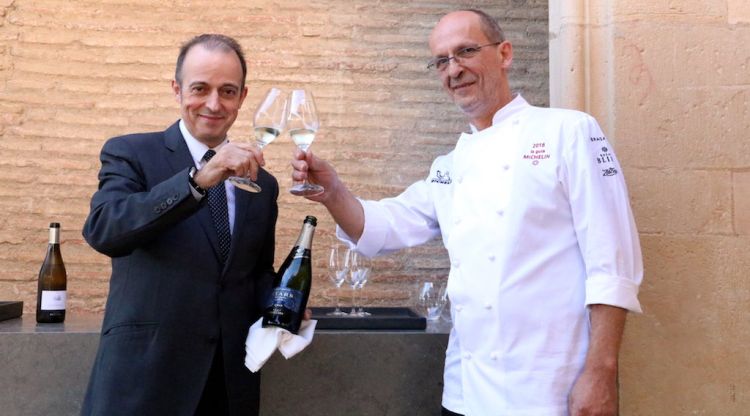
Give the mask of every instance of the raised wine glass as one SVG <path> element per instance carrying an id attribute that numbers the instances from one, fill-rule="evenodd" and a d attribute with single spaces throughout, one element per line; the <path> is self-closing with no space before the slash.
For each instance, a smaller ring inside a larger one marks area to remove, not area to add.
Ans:
<path id="1" fill-rule="evenodd" d="M 253 137 L 255 145 L 260 149 L 271 143 L 282 131 L 286 122 L 287 100 L 286 96 L 279 88 L 270 88 L 256 110 L 253 121 L 254 131 Z M 250 178 L 233 176 L 228 178 L 236 187 L 246 191 L 256 193 L 261 191 L 261 187 L 254 182 Z"/>
<path id="2" fill-rule="evenodd" d="M 334 310 L 327 313 L 327 315 L 338 316 L 344 316 L 348 314 L 340 309 L 340 289 L 346 278 L 348 271 L 348 263 L 346 258 L 350 252 L 340 245 L 335 245 L 331 247 L 328 266 L 329 272 L 329 277 L 336 289 L 336 306 Z"/>
<path id="3" fill-rule="evenodd" d="M 290 106 L 287 121 L 290 136 L 298 148 L 305 152 L 311 145 L 319 128 L 319 122 L 316 108 L 313 97 L 311 92 L 301 89 L 296 89 L 291 92 L 290 99 Z M 298 196 L 312 196 L 320 194 L 325 190 L 322 186 L 315 184 L 309 184 L 306 179 L 303 183 L 294 185 L 290 190 L 291 193 Z"/>

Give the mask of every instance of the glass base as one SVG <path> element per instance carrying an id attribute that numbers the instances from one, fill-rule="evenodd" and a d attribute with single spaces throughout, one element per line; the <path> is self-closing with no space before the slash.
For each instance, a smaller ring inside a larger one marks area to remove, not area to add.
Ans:
<path id="1" fill-rule="evenodd" d="M 257 193 L 261 191 L 261 187 L 254 182 L 248 178 L 236 177 L 229 177 L 228 180 L 238 188 L 251 193 Z"/>
<path id="2" fill-rule="evenodd" d="M 324 189 L 323 187 L 319 185 L 306 183 L 296 184 L 290 189 L 290 193 L 297 196 L 313 196 L 318 195 L 323 193 Z"/>

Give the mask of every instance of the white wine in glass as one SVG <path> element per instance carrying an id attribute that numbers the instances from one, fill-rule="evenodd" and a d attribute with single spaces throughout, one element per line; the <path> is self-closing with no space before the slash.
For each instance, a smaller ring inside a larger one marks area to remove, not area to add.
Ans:
<path id="1" fill-rule="evenodd" d="M 317 112 L 312 94 L 308 91 L 300 89 L 292 90 L 290 98 L 290 106 L 287 121 L 290 136 L 299 149 L 306 152 L 311 145 L 319 128 L 319 123 Z M 322 186 L 304 181 L 303 183 L 294 185 L 290 190 L 291 193 L 298 196 L 312 196 L 320 194 L 325 190 Z"/>
<path id="2" fill-rule="evenodd" d="M 254 141 L 256 146 L 261 149 L 272 142 L 280 134 L 284 127 L 286 120 L 287 100 L 285 96 L 279 88 L 271 88 L 266 94 L 263 100 L 256 110 L 253 121 L 254 129 Z M 246 191 L 256 193 L 261 191 L 261 187 L 248 178 L 232 176 L 228 179 L 237 187 Z"/>

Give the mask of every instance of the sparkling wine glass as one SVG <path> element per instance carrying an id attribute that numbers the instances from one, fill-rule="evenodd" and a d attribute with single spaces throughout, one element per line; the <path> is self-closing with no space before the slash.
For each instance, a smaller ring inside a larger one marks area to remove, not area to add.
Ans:
<path id="1" fill-rule="evenodd" d="M 276 88 L 270 88 L 256 110 L 253 121 L 254 131 L 254 143 L 260 149 L 271 143 L 282 131 L 286 121 L 287 99 L 280 89 Z M 235 186 L 246 191 L 256 193 L 261 191 L 261 187 L 250 179 L 245 177 L 232 176 L 228 178 Z"/>
<path id="2" fill-rule="evenodd" d="M 290 99 L 290 106 L 287 121 L 290 136 L 299 149 L 306 152 L 312 143 L 319 128 L 319 122 L 313 97 L 311 92 L 301 89 L 296 89 L 291 92 Z M 321 186 L 316 184 L 309 184 L 306 179 L 303 183 L 294 185 L 290 190 L 291 193 L 298 196 L 313 196 L 322 193 L 325 189 Z"/>
<path id="3" fill-rule="evenodd" d="M 348 314 L 340 309 L 340 289 L 345 280 L 348 273 L 348 263 L 346 258 L 350 252 L 340 245 L 334 245 L 330 251 L 328 268 L 329 272 L 329 277 L 336 289 L 336 306 L 334 311 L 327 313 L 327 315 L 338 316 L 344 316 Z"/>
<path id="4" fill-rule="evenodd" d="M 369 270 L 369 258 L 353 250 L 349 250 L 349 254 L 347 258 L 348 262 L 348 269 L 347 280 L 352 290 L 352 308 L 349 315 L 355 317 L 370 315 L 362 310 L 361 306 L 357 301 L 357 290 L 362 288 L 364 284 L 362 280 L 366 281 Z"/>
<path id="5" fill-rule="evenodd" d="M 357 285 L 360 291 L 360 298 L 359 307 L 357 313 L 358 316 L 369 316 L 372 314 L 365 311 L 363 307 L 364 300 L 365 296 L 364 287 L 368 280 L 370 273 L 372 269 L 372 264 L 371 259 L 362 255 L 358 255 L 354 266 L 358 270 L 359 276 Z"/>

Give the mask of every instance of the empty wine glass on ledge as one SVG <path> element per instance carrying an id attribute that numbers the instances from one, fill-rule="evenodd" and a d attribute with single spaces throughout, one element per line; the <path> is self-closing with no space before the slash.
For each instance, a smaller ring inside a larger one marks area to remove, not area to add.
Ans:
<path id="1" fill-rule="evenodd" d="M 281 132 L 284 128 L 287 114 L 287 98 L 279 88 L 270 88 L 256 110 L 253 121 L 254 131 L 253 135 L 255 144 L 258 148 L 262 149 L 273 141 Z M 232 176 L 228 178 L 236 187 L 246 191 L 256 193 L 261 191 L 261 187 L 250 179 L 245 177 Z"/>
<path id="2" fill-rule="evenodd" d="M 290 99 L 290 105 L 287 120 L 287 124 L 290 136 L 299 149 L 306 152 L 311 145 L 320 126 L 313 97 L 311 92 L 301 89 L 296 89 L 291 92 Z M 290 190 L 291 193 L 298 196 L 313 196 L 321 193 L 325 190 L 322 186 L 315 184 L 309 184 L 306 179 L 303 183 L 294 185 Z"/>
<path id="3" fill-rule="evenodd" d="M 357 317 L 368 316 L 371 314 L 364 311 L 361 305 L 361 294 L 358 302 L 357 291 L 361 292 L 363 287 L 367 280 L 370 270 L 370 259 L 367 257 L 350 249 L 347 257 L 348 263 L 347 281 L 352 289 L 352 308 L 348 316 Z"/>
<path id="4" fill-rule="evenodd" d="M 439 319 L 447 300 L 445 283 L 441 283 L 429 281 L 417 284 L 417 297 L 416 302 L 418 311 L 429 321 L 435 321 Z"/>
<path id="5" fill-rule="evenodd" d="M 346 278 L 348 271 L 348 264 L 346 257 L 349 253 L 347 249 L 339 245 L 335 245 L 330 250 L 328 267 L 329 271 L 329 277 L 331 281 L 335 286 L 336 294 L 335 310 L 327 313 L 327 315 L 338 316 L 344 316 L 348 314 L 340 309 L 340 289 Z"/>
<path id="6" fill-rule="evenodd" d="M 372 267 L 371 259 L 359 254 L 354 265 L 359 273 L 357 285 L 360 291 L 359 302 L 359 307 L 357 311 L 357 316 L 369 316 L 372 314 L 365 311 L 363 305 L 365 297 L 364 286 L 368 281 Z"/>

